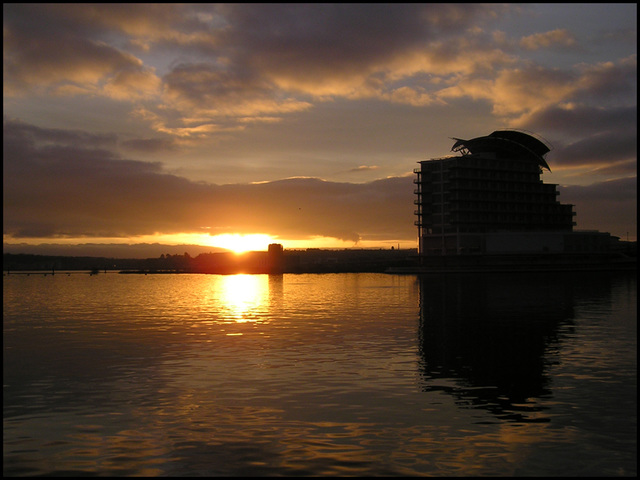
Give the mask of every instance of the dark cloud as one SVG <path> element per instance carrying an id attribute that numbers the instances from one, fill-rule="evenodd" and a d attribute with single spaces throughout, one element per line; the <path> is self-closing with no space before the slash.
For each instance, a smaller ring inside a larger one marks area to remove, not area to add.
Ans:
<path id="1" fill-rule="evenodd" d="M 597 106 L 585 105 L 574 106 L 570 108 L 565 108 L 555 105 L 537 112 L 529 118 L 524 127 L 533 131 L 540 132 L 560 133 L 571 137 L 596 134 L 604 129 L 609 130 L 616 130 L 637 129 L 637 106 L 627 106 L 603 108 Z"/>
<path id="2" fill-rule="evenodd" d="M 180 28 L 203 29 L 193 17 L 186 15 L 188 9 L 178 4 L 140 4 L 130 3 L 88 4 L 84 3 L 68 4 L 49 4 L 13 3 L 3 5 L 3 21 L 5 28 L 13 33 L 21 33 L 32 40 L 32 46 L 39 45 L 46 47 L 45 39 L 54 44 L 50 48 L 56 45 L 50 39 L 67 38 L 79 39 L 84 38 L 103 43 L 114 42 L 126 47 L 128 35 L 141 39 L 158 39 Z"/>
<path id="3" fill-rule="evenodd" d="M 124 159 L 111 151 L 93 147 L 90 134 L 85 143 L 81 134 L 68 134 L 66 143 L 52 144 L 43 142 L 41 138 L 51 138 L 56 133 L 4 120 L 4 233 L 17 237 L 116 237 L 170 233 L 201 233 L 206 226 L 216 233 L 267 233 L 288 238 L 323 236 L 356 242 L 362 239 L 405 239 L 413 237 L 412 177 L 392 178 L 365 184 L 336 183 L 307 178 L 296 178 L 260 184 L 215 185 L 193 182 L 164 172 L 159 164 Z"/>
<path id="4" fill-rule="evenodd" d="M 237 218 L 250 217 L 250 225 L 259 225 L 258 231 L 272 231 L 285 238 L 304 238 L 311 235 L 318 235 L 337 238 L 347 241 L 409 239 L 415 238 L 415 228 L 413 224 L 413 179 L 409 177 L 395 177 L 362 184 L 328 182 L 313 178 L 297 178 L 248 186 L 227 186 L 229 193 L 238 199 L 245 197 L 249 201 L 238 206 Z M 261 205 L 256 209 L 250 206 L 256 203 Z"/>
<path id="5" fill-rule="evenodd" d="M 233 69 L 229 69 L 206 63 L 191 64 L 178 64 L 163 78 L 168 92 L 174 100 L 187 102 L 188 106 L 196 109 L 209 110 L 211 114 L 220 115 L 257 115 L 282 111 L 287 112 L 290 108 L 291 102 L 297 103 L 299 108 L 306 108 L 307 104 L 297 102 L 287 94 L 278 98 L 276 87 L 258 75 L 245 75 Z"/>
<path id="6" fill-rule="evenodd" d="M 472 5 L 438 4 L 242 4 L 220 5 L 124 4 L 95 4 L 53 5 L 10 4 L 3 7 L 5 88 L 17 92 L 36 87 L 68 83 L 84 86 L 88 83 L 112 82 L 116 85 L 131 81 L 132 75 L 138 74 L 139 89 L 153 88 L 153 74 L 135 55 L 158 49 L 170 48 L 177 58 L 166 81 L 170 88 L 190 98 L 204 96 L 212 102 L 221 91 L 228 94 L 238 90 L 242 93 L 274 88 L 267 82 L 275 76 L 297 83 L 309 81 L 315 84 L 323 78 L 342 78 L 357 74 L 367 75 L 393 56 L 426 47 L 424 43 L 437 38 L 439 42 L 451 32 L 463 32 L 480 19 L 495 14 L 498 9 Z M 198 78 L 207 77 L 210 91 L 204 92 Z M 186 81 L 185 73 L 194 77 Z M 272 97 L 282 93 L 275 90 Z"/>
<path id="7" fill-rule="evenodd" d="M 563 186 L 559 188 L 561 202 L 575 205 L 577 230 L 596 230 L 609 232 L 625 240 L 628 232 L 634 239 L 637 234 L 637 178 L 635 175 L 631 177 L 597 183 L 586 186 Z"/>
<path id="8" fill-rule="evenodd" d="M 556 29 L 551 31 L 529 35 L 520 40 L 520 45 L 527 50 L 533 50 L 553 48 L 566 49 L 573 49 L 577 46 L 577 41 L 574 35 L 565 29 Z"/>
<path id="9" fill-rule="evenodd" d="M 152 153 L 174 151 L 178 149 L 175 141 L 170 139 L 162 138 L 145 138 L 141 139 L 133 139 L 120 142 L 127 149 L 138 152 Z"/>
<path id="10" fill-rule="evenodd" d="M 568 79 L 570 86 L 563 102 L 555 102 L 534 112 L 519 126 L 539 133 L 550 140 L 554 147 L 553 161 L 563 166 L 587 166 L 602 167 L 606 164 L 624 163 L 630 165 L 637 160 L 637 80 L 636 57 L 632 56 L 619 61 L 582 67 Z"/>
<path id="11" fill-rule="evenodd" d="M 258 62 L 278 70 L 298 69 L 298 74 L 304 75 L 310 70 L 314 72 L 332 70 L 336 67 L 349 70 L 358 69 L 409 48 L 424 47 L 426 41 L 437 38 L 441 39 L 451 32 L 461 32 L 489 13 L 484 7 L 471 4 L 462 5 L 446 4 L 257 4 L 251 5 L 233 4 L 224 7 L 223 12 L 229 26 L 222 38 L 227 45 L 232 46 L 236 54 L 251 58 L 251 62 Z"/>
<path id="12" fill-rule="evenodd" d="M 582 75 L 577 89 L 572 99 L 582 102 L 592 102 L 596 101 L 602 106 L 616 106 L 629 104 L 630 99 L 637 99 L 637 58 L 635 54 L 627 58 L 614 62 L 608 62 L 591 65 L 581 65 L 581 71 Z"/>
<path id="13" fill-rule="evenodd" d="M 469 43 L 452 40 L 451 44 L 442 42 L 456 34 L 461 35 L 478 22 L 497 13 L 502 7 L 491 9 L 475 5 L 431 4 L 231 4 L 217 7 L 217 12 L 224 20 L 224 28 L 216 29 L 206 54 L 198 60 L 174 64 L 164 78 L 169 91 L 176 101 L 186 100 L 192 108 L 211 109 L 216 113 L 247 115 L 258 113 L 295 111 L 308 106 L 311 98 L 380 96 L 392 101 L 423 105 L 434 101 L 422 86 L 395 85 L 394 81 L 422 73 L 428 62 L 440 65 L 455 64 L 463 52 L 468 55 Z M 480 63 L 486 64 L 490 60 L 484 57 Z"/>
<path id="14" fill-rule="evenodd" d="M 147 231 L 158 231 L 164 228 L 175 231 L 181 219 L 178 192 L 198 191 L 199 185 L 191 185 L 190 191 L 185 188 L 189 181 L 162 174 L 159 164 L 125 160 L 111 150 L 96 147 L 103 138 L 71 131 L 66 136 L 56 132 L 4 120 L 3 164 L 4 226 L 5 232 L 23 236 L 104 236 L 120 236 Z M 153 216 L 155 205 L 160 205 L 165 214 L 160 225 Z M 48 140 L 56 136 L 63 137 L 63 141 L 52 143 Z M 146 189 L 151 183 L 161 190 Z"/>
<path id="15" fill-rule="evenodd" d="M 627 127 L 617 131 L 607 131 L 584 137 L 577 141 L 554 150 L 553 157 L 555 163 L 564 166 L 596 165 L 601 166 L 623 161 L 637 160 L 637 131 L 635 127 Z"/>
<path id="16" fill-rule="evenodd" d="M 602 202 L 625 203 L 632 201 L 635 202 L 637 198 L 637 178 L 635 176 L 620 179 L 601 182 L 586 186 L 561 186 L 563 201 L 573 202 L 586 201 Z"/>
<path id="17" fill-rule="evenodd" d="M 3 131 L 4 135 L 3 142 L 6 146 L 11 144 L 15 148 L 31 144 L 36 145 L 45 145 L 49 144 L 60 145 L 73 145 L 78 144 L 94 148 L 112 148 L 116 146 L 117 138 L 115 134 L 100 134 L 90 133 L 79 130 L 74 130 L 50 128 L 42 128 L 16 120 L 10 119 L 5 116 L 3 119 Z"/>
<path id="18" fill-rule="evenodd" d="M 105 20 L 113 17 L 120 7 L 113 5 L 100 7 L 80 4 L 68 5 L 4 4 L 3 9 L 3 45 L 4 49 L 3 66 L 4 89 L 15 94 L 22 94 L 34 88 L 65 85 L 83 88 L 103 82 L 111 82 L 111 95 L 118 95 L 114 90 L 122 89 L 122 83 L 132 83 L 135 78 L 136 89 L 154 88 L 154 76 L 149 68 L 133 55 L 105 41 L 113 38 L 115 31 Z"/>

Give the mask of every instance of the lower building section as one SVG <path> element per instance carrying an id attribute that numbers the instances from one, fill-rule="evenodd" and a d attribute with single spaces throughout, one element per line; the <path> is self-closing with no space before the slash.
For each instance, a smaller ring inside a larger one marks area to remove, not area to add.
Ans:
<path id="1" fill-rule="evenodd" d="M 421 257 L 480 254 L 526 254 L 549 253 L 599 253 L 615 251 L 618 241 L 618 237 L 613 237 L 608 233 L 593 231 L 582 231 L 568 232 L 502 232 L 480 233 L 453 233 L 422 235 L 419 239 L 419 251 Z"/>
<path id="2" fill-rule="evenodd" d="M 575 232 L 508 232 L 449 234 L 443 235 L 424 235 L 419 239 L 420 245 L 419 264 L 414 271 L 421 273 L 456 272 L 542 271 L 636 269 L 636 257 L 629 254 L 619 240 L 608 233 L 593 231 L 577 231 Z"/>

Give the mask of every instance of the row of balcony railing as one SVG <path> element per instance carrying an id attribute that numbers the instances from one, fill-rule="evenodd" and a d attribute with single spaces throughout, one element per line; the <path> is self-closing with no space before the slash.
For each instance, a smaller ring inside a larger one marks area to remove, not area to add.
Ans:
<path id="1" fill-rule="evenodd" d="M 440 215 L 443 210 L 446 213 L 454 213 L 465 212 L 471 214 L 476 214 L 480 213 L 484 214 L 491 213 L 499 214 L 506 213 L 515 213 L 524 215 L 541 214 L 551 214 L 576 216 L 576 212 L 573 211 L 573 206 L 560 204 L 554 205 L 523 205 L 505 204 L 497 205 L 479 204 L 478 203 L 471 205 L 451 207 L 445 209 L 433 208 L 425 211 L 424 206 L 420 206 L 414 213 L 416 215 Z"/>
<path id="2" fill-rule="evenodd" d="M 448 185 L 439 183 L 431 184 L 423 182 L 417 184 L 417 188 L 413 190 L 416 194 L 421 192 L 425 193 L 429 192 L 434 193 L 439 193 L 444 190 L 445 192 L 456 191 L 473 191 L 496 192 L 527 192 L 538 193 L 538 192 L 550 194 L 559 195 L 556 184 L 535 183 L 525 182 L 491 182 L 469 181 L 467 182 L 456 182 Z"/>
<path id="3" fill-rule="evenodd" d="M 443 224 L 446 227 L 464 226 L 466 228 L 480 228 L 487 229 L 498 228 L 504 230 L 516 230 L 523 227 L 526 227 L 532 230 L 559 229 L 566 228 L 577 225 L 575 221 L 563 219 L 532 219 L 526 220 L 514 218 L 507 218 L 500 220 L 493 220 L 482 219 L 474 221 L 462 220 L 453 218 L 444 223 L 438 222 L 430 222 L 423 220 L 418 220 L 414 221 L 414 225 L 420 228 L 441 228 Z"/>
<path id="4" fill-rule="evenodd" d="M 445 172 L 441 178 L 440 173 L 426 174 L 422 174 L 420 179 L 414 177 L 414 183 L 422 182 L 435 183 L 449 183 L 458 181 L 493 181 L 527 183 L 543 183 L 538 174 L 530 174 L 507 172 L 509 173 L 490 171 L 477 173 L 467 172 Z"/>
<path id="5" fill-rule="evenodd" d="M 452 196 L 442 198 L 438 195 L 435 195 L 431 198 L 425 197 L 414 199 L 414 205 L 423 205 L 432 209 L 440 209 L 443 205 L 452 208 L 465 208 L 464 205 L 472 204 L 495 205 L 497 206 L 515 204 L 520 205 L 530 205 L 533 207 L 537 205 L 548 206 L 554 206 L 571 205 L 559 203 L 555 198 L 544 196 L 535 199 L 530 196 L 497 197 L 484 195 Z"/>
<path id="6" fill-rule="evenodd" d="M 524 162 L 518 161 L 484 159 L 477 159 L 462 157 L 449 157 L 444 159 L 435 159 L 419 162 L 422 166 L 413 170 L 414 173 L 427 173 L 433 171 L 437 172 L 441 170 L 455 169 L 476 170 L 508 171 L 529 172 L 543 174 L 543 169 L 539 165 L 526 161 Z M 443 160 L 447 165 L 440 164 Z"/>

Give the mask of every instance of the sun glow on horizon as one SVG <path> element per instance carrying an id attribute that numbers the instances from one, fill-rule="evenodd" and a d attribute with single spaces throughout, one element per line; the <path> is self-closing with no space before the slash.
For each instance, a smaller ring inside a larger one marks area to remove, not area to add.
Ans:
<path id="1" fill-rule="evenodd" d="M 239 254 L 248 251 L 266 251 L 270 243 L 276 243 L 276 240 L 272 236 L 265 234 L 221 234 L 219 235 L 210 236 L 202 243 L 206 245 L 227 249 Z"/>
<path id="2" fill-rule="evenodd" d="M 186 251 L 194 256 L 198 254 L 189 249 L 189 246 L 213 247 L 227 250 L 240 254 L 250 251 L 267 251 L 270 244 L 277 243 L 283 245 L 285 250 L 302 250 L 310 248 L 331 249 L 347 249 L 354 248 L 359 249 L 416 248 L 416 241 L 404 239 L 392 240 L 363 240 L 356 242 L 331 237 L 319 236 L 312 236 L 301 238 L 282 238 L 278 236 L 267 234 L 225 234 L 211 235 L 207 233 L 179 233 L 167 234 L 155 233 L 157 234 L 126 237 L 114 237 L 110 238 L 98 237 L 40 238 L 13 238 L 7 235 L 3 235 L 3 244 L 11 246 L 14 250 L 21 245 L 32 246 L 61 245 L 82 247 L 87 246 L 98 247 L 103 244 L 107 247 L 117 245 L 150 245 L 184 246 Z"/>
<path id="3" fill-rule="evenodd" d="M 281 243 L 273 236 L 266 234 L 225 234 L 211 235 L 207 233 L 183 233 L 181 234 L 158 234 L 151 236 L 137 237 L 136 241 L 155 243 L 165 243 L 171 245 L 179 244 L 190 245 L 196 245 L 210 247 L 215 247 L 229 250 L 239 254 L 250 251 L 267 251 L 270 243 Z"/>
<path id="4" fill-rule="evenodd" d="M 405 248 L 415 248 L 415 242 L 404 240 L 372 241 L 361 241 L 356 243 L 331 237 L 316 236 L 300 239 L 284 239 L 268 234 L 240 234 L 235 233 L 214 235 L 204 234 L 184 234 L 171 236 L 155 237 L 155 242 L 164 240 L 168 243 L 180 243 L 222 248 L 232 251 L 237 254 L 252 251 L 267 251 L 270 244 L 277 243 L 282 244 L 285 249 L 326 248 L 330 249 L 357 248 L 388 248 L 395 247 L 400 248 L 400 244 Z"/>

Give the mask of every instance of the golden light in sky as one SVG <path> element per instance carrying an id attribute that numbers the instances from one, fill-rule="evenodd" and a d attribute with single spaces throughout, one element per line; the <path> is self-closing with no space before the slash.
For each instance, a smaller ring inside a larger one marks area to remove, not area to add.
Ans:
<path id="1" fill-rule="evenodd" d="M 267 251 L 269 243 L 275 243 L 275 239 L 269 235 L 263 234 L 250 234 L 246 235 L 240 234 L 224 234 L 212 236 L 205 243 L 209 245 L 234 251 L 236 253 L 241 253 L 249 251 Z"/>
<path id="2" fill-rule="evenodd" d="M 266 251 L 270 243 L 281 243 L 275 237 L 265 234 L 221 234 L 217 235 L 201 234 L 188 234 L 183 234 L 143 236 L 129 240 L 133 242 L 157 242 L 171 244 L 183 244 L 200 245 L 227 249 L 239 254 L 244 252 L 253 251 Z"/>

